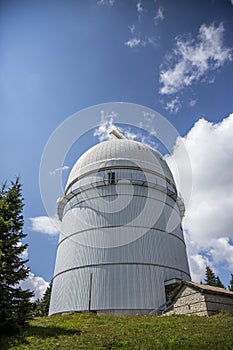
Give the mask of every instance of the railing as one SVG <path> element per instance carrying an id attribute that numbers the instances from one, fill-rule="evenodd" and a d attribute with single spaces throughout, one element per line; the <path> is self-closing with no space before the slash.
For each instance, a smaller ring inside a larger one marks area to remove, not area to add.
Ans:
<path id="1" fill-rule="evenodd" d="M 115 180 L 114 185 L 109 183 L 106 179 L 103 180 L 81 185 L 78 187 L 72 190 L 62 198 L 58 198 L 57 205 L 58 203 L 57 212 L 58 216 L 60 220 L 62 220 L 64 209 L 67 203 L 74 197 L 86 191 L 101 187 L 110 186 L 130 184 L 138 186 L 150 187 L 167 194 L 171 198 L 177 203 L 179 210 L 181 218 L 183 218 L 185 210 L 184 203 L 181 197 L 178 197 L 175 187 L 174 187 L 166 182 L 166 187 L 162 184 L 157 182 L 157 178 L 156 181 L 152 183 L 145 180 L 135 179 L 129 178 L 119 179 L 119 178 Z"/>

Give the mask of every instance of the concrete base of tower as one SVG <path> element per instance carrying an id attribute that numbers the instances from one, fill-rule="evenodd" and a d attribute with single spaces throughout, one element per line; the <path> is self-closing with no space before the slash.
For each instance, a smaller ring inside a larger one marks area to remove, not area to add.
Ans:
<path id="1" fill-rule="evenodd" d="M 152 311 L 154 311 L 151 309 L 116 309 L 112 310 L 97 310 L 97 314 L 99 315 L 112 316 L 133 316 L 138 315 L 140 316 L 147 315 Z"/>

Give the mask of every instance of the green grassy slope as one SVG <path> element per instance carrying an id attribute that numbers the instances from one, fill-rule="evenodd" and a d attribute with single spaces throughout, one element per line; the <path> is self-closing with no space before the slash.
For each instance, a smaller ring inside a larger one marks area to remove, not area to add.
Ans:
<path id="1" fill-rule="evenodd" d="M 10 349 L 18 350 L 25 349 L 72 350 L 81 349 L 96 350 L 134 349 L 143 350 L 180 349 L 216 350 L 220 349 L 229 350 L 233 350 L 233 317 L 229 315 L 218 315 L 210 317 L 186 316 L 181 316 L 153 317 L 147 316 L 121 317 L 99 316 L 91 314 L 81 314 L 77 313 L 71 315 L 37 318 L 31 321 L 28 328 L 18 336 L 6 337 L 1 337 L 0 342 L 0 350 Z"/>

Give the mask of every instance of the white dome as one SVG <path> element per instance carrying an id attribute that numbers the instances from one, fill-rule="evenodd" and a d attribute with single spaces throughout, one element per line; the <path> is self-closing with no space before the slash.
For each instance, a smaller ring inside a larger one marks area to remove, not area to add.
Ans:
<path id="1" fill-rule="evenodd" d="M 173 184 L 174 182 L 173 177 L 167 164 L 159 153 L 153 149 L 139 142 L 132 141 L 127 139 L 114 139 L 112 140 L 103 142 L 92 147 L 79 158 L 71 170 L 67 183 L 67 187 L 81 176 L 85 174 L 97 171 L 104 167 L 118 166 L 123 166 L 123 167 L 135 165 L 145 170 L 156 172 L 169 179 Z"/>

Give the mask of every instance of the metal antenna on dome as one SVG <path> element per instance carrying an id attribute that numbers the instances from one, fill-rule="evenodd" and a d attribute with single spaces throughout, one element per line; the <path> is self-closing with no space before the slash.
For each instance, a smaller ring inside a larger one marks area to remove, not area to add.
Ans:
<path id="1" fill-rule="evenodd" d="M 127 139 L 127 137 L 123 134 L 119 128 L 116 127 L 110 131 L 109 134 L 112 138 L 119 139 Z"/>

